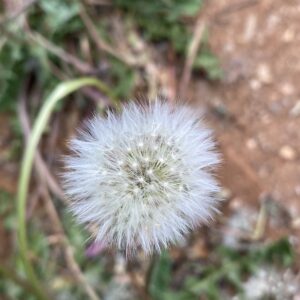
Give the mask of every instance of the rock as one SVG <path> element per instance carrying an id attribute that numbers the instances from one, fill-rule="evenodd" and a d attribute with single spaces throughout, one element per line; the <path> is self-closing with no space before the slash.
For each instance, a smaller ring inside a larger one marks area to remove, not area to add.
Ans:
<path id="1" fill-rule="evenodd" d="M 287 160 L 292 161 L 290 160 L 295 160 L 296 156 L 296 152 L 295 151 L 291 146 L 287 145 L 286 145 L 282 147 L 281 147 L 279 151 L 279 156 L 284 159 Z"/>

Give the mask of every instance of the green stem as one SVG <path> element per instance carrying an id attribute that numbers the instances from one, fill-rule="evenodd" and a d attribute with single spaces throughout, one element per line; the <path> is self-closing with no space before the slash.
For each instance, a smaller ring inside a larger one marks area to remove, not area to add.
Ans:
<path id="1" fill-rule="evenodd" d="M 71 93 L 85 86 L 94 86 L 108 95 L 109 89 L 105 84 L 94 78 L 86 78 L 88 77 L 65 82 L 58 85 L 56 89 L 51 93 L 49 97 L 45 102 L 38 115 L 33 127 L 32 132 L 27 144 L 21 166 L 20 176 L 18 188 L 17 201 L 18 225 L 18 241 L 20 254 L 22 259 L 25 271 L 31 283 L 39 297 L 39 299 L 49 299 L 49 296 L 45 293 L 30 261 L 28 254 L 27 229 L 26 224 L 26 202 L 28 191 L 28 189 L 35 151 L 53 110 L 58 102 Z"/>

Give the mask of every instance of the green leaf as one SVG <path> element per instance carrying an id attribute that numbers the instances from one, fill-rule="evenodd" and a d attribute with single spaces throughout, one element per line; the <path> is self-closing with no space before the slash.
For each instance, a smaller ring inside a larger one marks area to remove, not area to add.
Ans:
<path id="1" fill-rule="evenodd" d="M 111 59 L 111 73 L 112 79 L 114 82 L 114 88 L 112 91 L 114 97 L 117 98 L 127 98 L 131 96 L 130 94 L 133 89 L 135 82 L 135 78 L 133 70 L 129 68 L 121 62 L 115 59 Z"/>
<path id="2" fill-rule="evenodd" d="M 134 0 L 130 1 L 124 0 L 113 0 L 114 4 L 125 11 L 136 23 L 143 31 L 146 38 L 152 41 L 170 41 L 177 51 L 184 53 L 190 35 L 185 26 L 183 18 L 189 16 L 195 16 L 201 8 L 202 0 L 192 0 L 188 1 L 184 0 L 160 0 L 146 1 Z"/>
<path id="3" fill-rule="evenodd" d="M 211 52 L 207 50 L 203 51 L 201 51 L 196 58 L 194 64 L 194 68 L 197 69 L 204 69 L 206 72 L 209 79 L 213 80 L 222 78 L 222 72 L 218 58 Z"/>
<path id="4" fill-rule="evenodd" d="M 165 300 L 165 296 L 167 291 L 168 291 L 170 282 L 171 280 L 171 260 L 167 252 L 163 252 L 158 259 L 154 265 L 152 271 L 150 279 L 149 290 L 150 293 L 154 300 Z"/>
<path id="5" fill-rule="evenodd" d="M 78 15 L 79 9 L 79 5 L 75 1 L 69 2 L 71 1 L 51 0 L 52 1 L 44 0 L 40 0 L 39 4 L 45 13 L 46 15 L 46 21 L 49 27 L 54 31 L 60 30 L 63 26 L 68 25 L 68 28 L 70 23 L 71 19 L 77 15 Z"/>
<path id="6" fill-rule="evenodd" d="M 261 256 L 261 259 L 267 262 L 275 262 L 280 264 L 285 267 L 289 266 L 293 263 L 294 259 L 294 252 L 293 248 L 291 244 L 288 240 L 287 238 L 283 238 L 262 249 L 259 254 L 259 251 L 257 256 Z"/>

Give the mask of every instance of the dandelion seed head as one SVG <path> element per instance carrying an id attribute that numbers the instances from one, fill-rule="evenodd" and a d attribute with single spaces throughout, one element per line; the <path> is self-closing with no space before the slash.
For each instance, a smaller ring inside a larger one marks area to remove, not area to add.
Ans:
<path id="1" fill-rule="evenodd" d="M 71 210 L 80 223 L 97 225 L 98 230 L 96 239 L 119 249 L 135 250 L 141 248 L 147 253 L 158 251 L 182 239 L 190 230 L 211 218 L 218 203 L 216 196 L 219 188 L 210 171 L 218 164 L 219 160 L 210 131 L 199 121 L 197 114 L 185 106 L 171 107 L 167 104 L 158 101 L 145 107 L 135 104 L 126 105 L 119 117 L 110 113 L 106 119 L 96 117 L 88 122 L 86 130 L 77 138 L 73 139 L 69 145 L 74 154 L 66 158 L 67 170 L 64 175 L 64 184 L 66 192 L 72 200 Z"/>

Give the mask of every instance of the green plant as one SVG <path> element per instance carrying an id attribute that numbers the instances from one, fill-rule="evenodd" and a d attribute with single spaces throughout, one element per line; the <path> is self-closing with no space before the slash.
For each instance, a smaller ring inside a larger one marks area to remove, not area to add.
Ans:
<path id="1" fill-rule="evenodd" d="M 181 0 L 165 0 L 143 1 L 135 0 L 131 1 L 121 0 L 114 0 L 114 4 L 122 10 L 125 14 L 128 17 L 135 22 L 142 31 L 145 38 L 153 42 L 159 42 L 166 41 L 171 43 L 177 53 L 181 55 L 186 55 L 187 46 L 192 38 L 191 32 L 186 25 L 188 19 L 195 18 L 201 9 L 203 0 L 193 0 L 189 1 Z M 199 51 L 194 64 L 194 69 L 203 70 L 205 71 L 209 79 L 214 80 L 222 77 L 222 73 L 219 62 L 216 56 L 213 54 L 208 46 L 208 36 L 206 32 L 206 35 L 203 39 L 203 44 Z"/>

